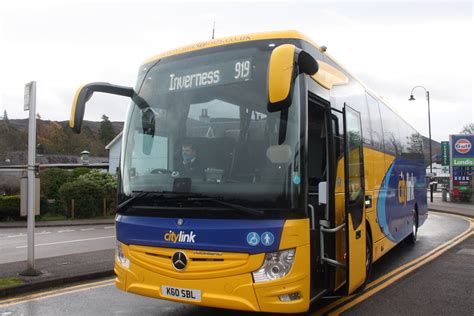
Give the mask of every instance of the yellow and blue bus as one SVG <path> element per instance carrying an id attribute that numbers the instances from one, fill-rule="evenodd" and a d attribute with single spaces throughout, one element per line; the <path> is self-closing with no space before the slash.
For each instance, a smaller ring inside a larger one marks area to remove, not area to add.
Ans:
<path id="1" fill-rule="evenodd" d="M 369 277 L 372 264 L 402 240 L 416 241 L 418 227 L 427 219 L 426 189 L 422 137 L 381 99 L 308 38 L 295 30 L 235 36 L 203 42 L 173 50 L 150 58 L 140 66 L 135 88 L 102 83 L 91 83 L 78 89 L 73 104 L 69 127 L 80 133 L 86 103 L 95 91 L 129 97 L 131 101 L 124 127 L 120 166 L 116 228 L 117 245 L 115 262 L 116 286 L 121 290 L 150 297 L 207 306 L 240 310 L 289 313 L 307 311 L 312 302 L 331 293 L 350 294 L 364 287 Z"/>

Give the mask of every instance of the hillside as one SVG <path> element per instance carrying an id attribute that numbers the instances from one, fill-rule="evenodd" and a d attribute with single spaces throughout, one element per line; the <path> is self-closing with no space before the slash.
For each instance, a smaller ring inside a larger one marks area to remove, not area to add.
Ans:
<path id="1" fill-rule="evenodd" d="M 75 134 L 69 129 L 67 120 L 61 122 L 37 119 L 37 136 L 38 154 L 65 156 L 79 156 L 82 151 L 86 150 L 90 152 L 91 156 L 100 157 L 104 157 L 108 155 L 105 149 L 106 141 L 101 139 L 99 131 L 101 122 L 88 121 L 84 121 L 81 134 Z M 12 157 L 23 157 L 27 150 L 28 128 L 28 119 L 11 119 L 7 121 L 0 121 L 0 165 L 5 164 L 6 159 L 10 159 L 10 163 L 15 164 L 16 161 L 12 161 Z M 123 127 L 123 122 L 111 122 L 113 129 L 113 135 L 119 134 Z M 19 161 L 16 163 L 23 163 Z"/>

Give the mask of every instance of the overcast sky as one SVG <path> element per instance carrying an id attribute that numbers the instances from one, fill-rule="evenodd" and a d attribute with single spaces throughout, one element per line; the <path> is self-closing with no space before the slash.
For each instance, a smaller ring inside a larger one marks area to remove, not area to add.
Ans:
<path id="1" fill-rule="evenodd" d="M 428 135 L 426 98 L 422 89 L 414 90 L 417 101 L 407 102 L 412 87 L 423 84 L 431 93 L 432 134 L 435 141 L 447 140 L 449 134 L 458 133 L 464 125 L 474 122 L 473 90 L 473 6 L 471 1 L 366 2 L 351 1 L 347 2 L 250 1 L 232 2 L 179 2 L 102 0 L 86 1 L 3 1 L 0 7 L 0 111 L 6 109 L 10 118 L 23 118 L 28 116 L 23 110 L 23 84 L 33 80 L 37 81 L 38 111 L 43 119 L 69 120 L 71 102 L 77 87 L 88 82 L 103 81 L 130 86 L 134 84 L 139 65 L 148 57 L 167 50 L 211 38 L 213 20 L 216 21 L 216 38 L 244 33 L 288 29 L 298 29 L 317 43 L 328 47 L 328 52 L 381 96 L 407 120 L 423 134 Z M 119 97 L 95 95 L 86 110 L 85 119 L 99 120 L 102 114 L 108 115 L 111 120 L 124 120 L 128 101 Z"/>

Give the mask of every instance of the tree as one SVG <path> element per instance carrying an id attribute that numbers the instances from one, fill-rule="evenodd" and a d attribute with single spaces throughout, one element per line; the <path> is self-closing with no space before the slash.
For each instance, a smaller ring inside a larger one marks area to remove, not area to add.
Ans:
<path id="1" fill-rule="evenodd" d="M 61 197 L 58 192 L 60 188 L 66 183 L 72 180 L 71 173 L 67 170 L 56 168 L 49 168 L 40 172 L 41 184 L 41 192 L 46 198 L 51 199 L 57 199 Z"/>
<path id="2" fill-rule="evenodd" d="M 460 130 L 460 134 L 474 134 L 474 123 L 470 123 L 466 125 L 465 125 L 461 131 Z"/>
<path id="3" fill-rule="evenodd" d="M 7 123 L 8 125 L 9 121 L 8 115 L 6 110 L 6 108 L 4 111 L 3 119 L 4 123 Z"/>
<path id="4" fill-rule="evenodd" d="M 109 119 L 109 117 L 104 114 L 103 116 L 102 114 L 102 120 L 100 124 L 99 132 L 101 140 L 105 143 L 103 144 L 106 145 L 115 137 L 115 132 L 112 124 Z"/>

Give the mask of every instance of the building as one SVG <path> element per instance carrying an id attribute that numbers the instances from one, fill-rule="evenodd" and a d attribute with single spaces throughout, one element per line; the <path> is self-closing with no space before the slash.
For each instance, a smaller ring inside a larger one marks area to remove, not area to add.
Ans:
<path id="1" fill-rule="evenodd" d="M 109 152 L 109 173 L 113 174 L 115 175 L 119 166 L 121 148 L 122 144 L 122 136 L 123 132 L 121 131 L 110 143 L 106 145 L 105 150 L 106 148 Z"/>

